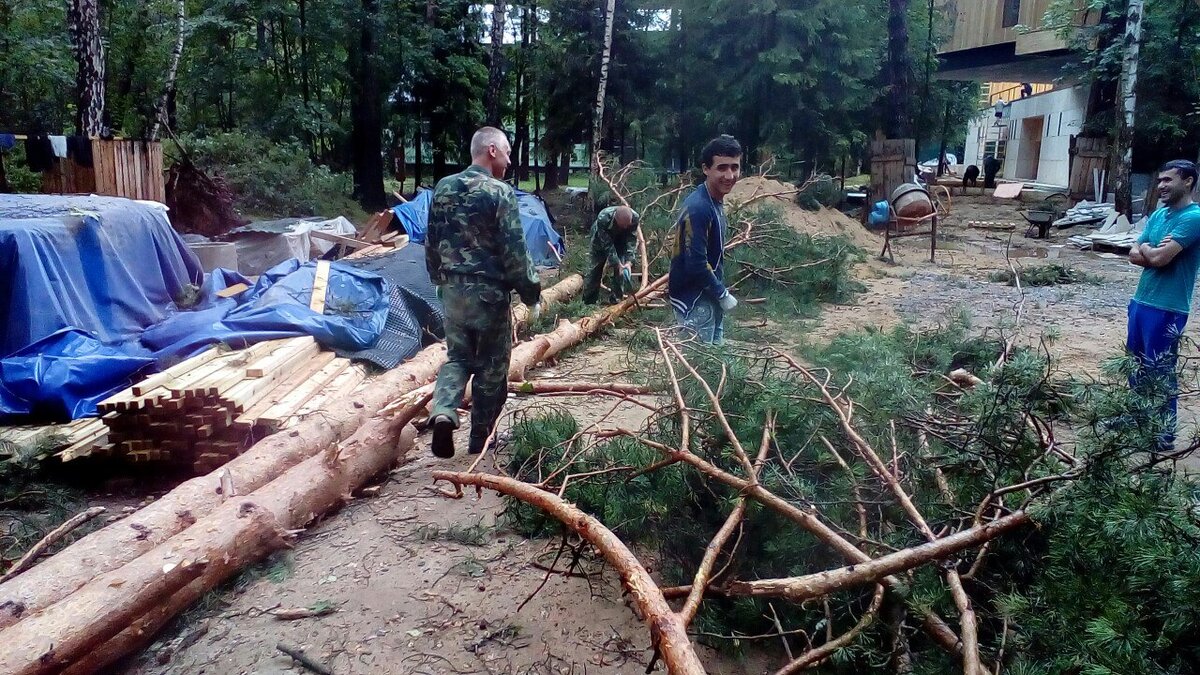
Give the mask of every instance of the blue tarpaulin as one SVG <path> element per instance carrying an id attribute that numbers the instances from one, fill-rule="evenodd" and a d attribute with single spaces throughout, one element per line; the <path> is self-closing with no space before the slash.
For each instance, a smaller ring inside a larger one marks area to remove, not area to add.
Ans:
<path id="1" fill-rule="evenodd" d="M 531 193 L 516 190 L 526 246 L 534 263 L 542 266 L 557 267 L 565 250 L 561 236 L 554 229 L 547 209 L 541 198 Z"/>
<path id="2" fill-rule="evenodd" d="M 0 327 L 0 421 L 30 415 L 50 420 L 72 419 L 96 413 L 96 403 L 128 385 L 132 379 L 188 357 L 217 342 L 239 348 L 267 339 L 311 335 L 329 349 L 366 349 L 379 337 L 388 313 L 389 287 L 381 276 L 333 263 L 330 274 L 324 315 L 308 309 L 316 264 L 288 260 L 265 272 L 250 289 L 232 298 L 218 298 L 215 292 L 246 280 L 235 272 L 220 269 L 205 277 L 194 254 L 173 230 L 162 207 L 115 197 L 0 196 Z M 175 304 L 190 295 L 187 309 Z"/>
<path id="3" fill-rule="evenodd" d="M 554 230 L 552 221 L 543 201 L 538 196 L 516 189 L 519 207 L 519 213 L 523 228 L 527 248 L 535 264 L 544 266 L 557 267 L 565 249 L 561 236 Z M 413 243 L 424 244 L 427 232 L 429 208 L 432 200 L 432 190 L 421 188 L 413 200 L 393 207 L 392 210 Z M 558 251 L 559 257 L 555 256 L 551 248 Z"/>
<path id="4" fill-rule="evenodd" d="M 393 212 L 410 238 L 411 243 L 424 244 L 426 238 L 429 208 L 432 200 L 432 190 L 420 188 L 413 200 L 393 207 Z"/>

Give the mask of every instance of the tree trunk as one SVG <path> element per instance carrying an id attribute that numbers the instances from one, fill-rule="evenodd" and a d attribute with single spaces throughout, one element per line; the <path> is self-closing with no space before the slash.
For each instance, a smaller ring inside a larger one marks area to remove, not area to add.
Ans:
<path id="1" fill-rule="evenodd" d="M 76 82 L 76 101 L 78 106 L 76 116 L 76 133 L 85 135 L 98 136 L 105 133 L 103 120 L 105 111 L 105 56 L 100 26 L 98 0 L 69 0 L 67 17 L 69 32 L 77 67 Z"/>
<path id="2" fill-rule="evenodd" d="M 503 81 L 503 41 L 505 22 L 507 9 L 505 0 L 494 0 L 493 4 L 490 37 L 491 41 L 490 50 L 489 76 L 485 100 L 485 117 L 487 125 L 499 128 L 503 125 L 500 112 L 501 92 Z"/>
<path id="3" fill-rule="evenodd" d="M 612 39 L 616 0 L 607 0 L 603 45 L 600 64 L 599 79 L 596 100 L 594 107 L 591 140 L 590 146 L 591 156 L 590 164 L 593 175 L 598 174 L 599 166 L 595 159 L 597 151 L 601 148 L 607 83 L 612 47 Z"/>
<path id="4" fill-rule="evenodd" d="M 1116 140 L 1113 151 L 1114 165 L 1114 188 L 1117 211 L 1132 218 L 1131 172 L 1132 166 L 1132 144 L 1135 121 L 1137 73 L 1143 10 L 1143 0 L 1128 0 L 1124 38 L 1124 52 L 1120 84 L 1120 101 Z"/>
<path id="5" fill-rule="evenodd" d="M 521 7 L 521 40 L 519 58 L 515 84 L 515 111 L 516 123 L 515 146 L 517 155 L 516 168 L 516 179 L 518 184 L 529 179 L 529 156 L 530 146 L 529 111 L 529 94 L 526 89 L 529 60 L 529 23 L 531 13 L 527 7 Z"/>
<path id="6" fill-rule="evenodd" d="M 941 177 L 944 173 L 944 167 L 943 160 L 947 150 L 948 140 L 948 136 L 950 129 L 950 119 L 952 112 L 952 106 L 953 104 L 952 99 L 947 101 L 944 115 L 939 148 L 937 156 L 937 169 L 936 176 Z M 951 94 L 952 97 L 958 95 L 957 90 Z M 965 158 L 960 158 L 965 165 L 966 161 Z"/>
<path id="7" fill-rule="evenodd" d="M 929 100 L 932 71 L 934 66 L 934 27 L 935 13 L 934 0 L 927 0 L 927 34 L 925 48 L 925 54 L 922 92 L 916 124 L 913 125 L 915 154 L 915 159 L 920 163 L 921 143 L 926 122 L 925 117 L 927 113 L 927 104 Z"/>
<path id="8" fill-rule="evenodd" d="M 307 25 L 307 12 L 306 10 L 307 0 L 298 0 L 300 41 L 300 59 L 302 99 L 305 105 L 306 111 L 310 100 L 309 65 L 308 54 Z"/>
<path id="9" fill-rule="evenodd" d="M 573 158 L 573 148 L 569 146 L 560 156 L 560 175 L 559 179 L 561 185 L 565 186 L 569 184 L 570 176 L 570 165 Z"/>
<path id="10" fill-rule="evenodd" d="M 556 189 L 560 184 L 560 176 L 558 164 L 558 153 L 549 153 L 546 160 L 545 167 L 545 181 L 543 187 L 547 192 Z"/>
<path id="11" fill-rule="evenodd" d="M 382 146 L 382 108 L 375 48 L 378 0 L 361 0 L 361 23 L 356 35 L 352 38 L 351 61 L 355 71 L 351 120 L 351 152 L 353 171 L 354 195 L 365 211 L 374 212 L 386 207 L 383 183 Z"/>
<path id="12" fill-rule="evenodd" d="M 888 138 L 896 139 L 908 137 L 909 129 L 907 109 L 908 91 L 909 81 L 907 14 L 908 0 L 888 0 L 889 6 L 888 29 L 888 86 L 887 109 L 885 116 L 885 131 Z"/>
<path id="13" fill-rule="evenodd" d="M 289 546 L 287 531 L 301 528 L 339 504 L 368 480 L 393 466 L 401 455 L 412 449 L 416 431 L 409 425 L 386 437 L 365 435 L 362 429 L 347 441 L 296 466 L 266 486 L 246 496 L 231 499 L 189 529 L 114 572 L 99 577 L 55 606 L 1 633 L 5 638 L 0 649 L 0 671 L 7 673 L 53 673 L 85 659 L 95 670 L 108 664 L 95 664 L 95 649 L 128 630 L 138 618 L 155 613 L 155 605 L 174 605 L 179 594 L 193 600 L 239 570 L 224 563 L 224 559 L 258 560 L 275 550 Z M 167 593 L 152 593 L 148 586 L 164 575 L 163 570 L 198 560 L 206 560 L 216 573 L 204 573 L 197 581 Z M 120 624 L 110 619 L 111 607 L 129 605 L 149 599 L 151 605 Z M 69 659 L 62 645 L 82 645 L 87 651 Z"/>
<path id="14" fill-rule="evenodd" d="M 413 169 L 414 175 L 414 192 L 419 188 L 422 178 L 423 152 L 423 148 L 421 128 L 422 124 L 419 114 L 415 123 L 414 140 L 414 165 Z"/>
<path id="15" fill-rule="evenodd" d="M 161 124 L 165 121 L 169 121 L 169 114 L 170 104 L 175 96 L 177 72 L 183 49 L 184 41 L 185 0 L 178 0 L 176 7 L 176 38 L 163 92 L 156 110 L 155 118 L 150 135 L 151 142 L 157 140 Z"/>

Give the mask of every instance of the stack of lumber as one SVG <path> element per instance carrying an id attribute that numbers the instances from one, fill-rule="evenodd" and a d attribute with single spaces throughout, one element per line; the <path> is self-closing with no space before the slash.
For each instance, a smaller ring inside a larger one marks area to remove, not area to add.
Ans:
<path id="1" fill-rule="evenodd" d="M 247 450 L 257 438 L 292 426 L 304 415 L 319 408 L 330 399 L 349 395 L 366 377 L 365 369 L 329 352 L 322 352 L 312 337 L 301 337 L 264 342 L 240 351 L 225 351 L 215 347 L 113 395 L 98 405 L 104 433 L 97 435 L 92 447 L 132 462 L 162 461 L 189 467 L 196 473 L 207 473 Z"/>

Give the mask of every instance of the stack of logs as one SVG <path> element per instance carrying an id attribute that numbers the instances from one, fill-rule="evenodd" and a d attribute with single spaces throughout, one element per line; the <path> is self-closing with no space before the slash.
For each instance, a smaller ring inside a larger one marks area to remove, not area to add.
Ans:
<path id="1" fill-rule="evenodd" d="M 302 337 L 263 342 L 241 351 L 227 351 L 213 347 L 106 399 L 98 405 L 104 430 L 93 442 L 93 450 L 135 462 L 166 462 L 174 466 L 190 467 L 195 474 L 207 473 L 247 450 L 258 438 L 295 425 L 302 416 L 320 409 L 328 400 L 349 395 L 367 376 L 363 367 L 321 350 L 312 337 Z M 77 445 L 64 452 L 64 460 L 84 454 L 86 449 Z"/>

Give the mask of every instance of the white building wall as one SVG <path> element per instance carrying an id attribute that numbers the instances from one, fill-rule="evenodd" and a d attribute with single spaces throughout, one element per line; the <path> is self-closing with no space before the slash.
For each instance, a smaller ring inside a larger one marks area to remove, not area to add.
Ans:
<path id="1" fill-rule="evenodd" d="M 969 121 L 962 164 L 976 164 L 982 170 L 985 142 L 1006 138 L 1005 160 L 999 176 L 1014 181 L 1022 172 L 1019 164 L 1025 150 L 1040 142 L 1036 182 L 1065 187 L 1069 182 L 1069 157 L 1070 137 L 1079 133 L 1085 115 L 1087 102 L 1087 87 L 1081 86 L 1055 90 L 1011 102 L 1007 107 L 1000 127 L 996 126 L 994 111 L 988 108 Z M 1022 121 L 1031 118 L 1042 118 L 1040 139 L 1025 138 L 1023 133 L 1027 125 Z"/>

